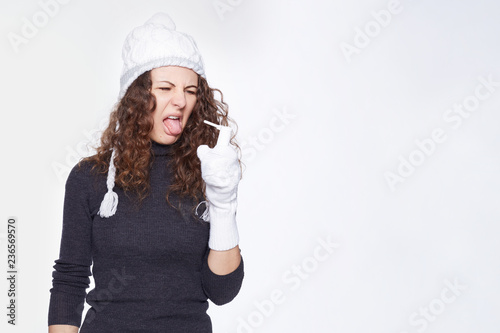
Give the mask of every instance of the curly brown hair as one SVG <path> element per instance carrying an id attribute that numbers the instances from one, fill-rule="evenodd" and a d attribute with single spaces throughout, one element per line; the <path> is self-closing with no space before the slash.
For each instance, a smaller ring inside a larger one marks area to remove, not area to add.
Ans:
<path id="1" fill-rule="evenodd" d="M 151 151 L 151 140 L 149 135 L 153 128 L 153 121 L 152 114 L 156 107 L 156 98 L 151 92 L 152 82 L 149 70 L 141 75 L 132 83 L 123 97 L 116 105 L 110 116 L 109 124 L 101 136 L 100 146 L 96 148 L 96 154 L 82 160 L 92 162 L 92 170 L 105 174 L 108 170 L 113 147 L 116 151 L 116 156 L 114 162 L 116 169 L 115 184 L 121 187 L 125 192 L 135 194 L 138 204 L 149 195 L 150 188 L 149 179 L 149 172 L 152 164 Z M 172 158 L 168 166 L 173 168 L 174 179 L 167 191 L 165 199 L 172 208 L 180 209 L 181 203 L 176 207 L 170 202 L 170 196 L 173 191 L 180 197 L 191 197 L 195 202 L 205 198 L 205 184 L 201 176 L 200 162 L 197 156 L 197 149 L 199 145 L 205 144 L 212 148 L 216 145 L 219 130 L 211 126 L 205 125 L 203 119 L 229 127 L 229 122 L 235 125 L 236 129 L 230 141 L 237 149 L 240 154 L 241 150 L 236 141 L 237 125 L 228 115 L 228 105 L 224 102 L 222 92 L 218 89 L 210 87 L 205 79 L 198 74 L 197 99 L 193 110 L 181 135 L 174 145 Z M 220 93 L 220 101 L 215 98 L 215 92 Z"/>

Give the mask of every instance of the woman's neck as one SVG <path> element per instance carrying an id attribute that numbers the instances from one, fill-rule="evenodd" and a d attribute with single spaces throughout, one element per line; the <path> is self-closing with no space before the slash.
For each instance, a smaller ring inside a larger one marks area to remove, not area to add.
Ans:
<path id="1" fill-rule="evenodd" d="M 174 144 L 162 144 L 157 142 L 153 140 L 151 140 L 152 144 L 152 148 L 151 146 L 152 151 L 155 156 L 162 156 L 170 154 L 172 152 Z"/>

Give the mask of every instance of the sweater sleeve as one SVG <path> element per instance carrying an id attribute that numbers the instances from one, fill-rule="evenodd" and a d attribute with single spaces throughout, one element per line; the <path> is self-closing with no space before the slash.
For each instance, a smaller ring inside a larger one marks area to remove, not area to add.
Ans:
<path id="1" fill-rule="evenodd" d="M 54 270 L 52 274 L 52 287 L 50 291 L 50 299 L 48 315 L 48 325 L 72 325 L 80 327 L 86 292 L 90 282 L 89 276 L 91 275 L 90 268 L 92 262 L 91 249 L 92 221 L 89 205 L 89 196 L 88 185 L 90 181 L 85 172 L 76 165 L 70 173 L 66 182 L 63 213 L 63 222 L 59 258 L 55 261 Z"/>
<path id="2" fill-rule="evenodd" d="M 233 300 L 239 292 L 241 287 L 244 275 L 244 268 L 243 257 L 241 258 L 240 265 L 232 272 L 226 275 L 217 275 L 211 271 L 208 265 L 208 255 L 211 249 L 208 249 L 203 262 L 202 273 L 202 283 L 205 293 L 212 302 L 217 305 L 223 305 Z"/>

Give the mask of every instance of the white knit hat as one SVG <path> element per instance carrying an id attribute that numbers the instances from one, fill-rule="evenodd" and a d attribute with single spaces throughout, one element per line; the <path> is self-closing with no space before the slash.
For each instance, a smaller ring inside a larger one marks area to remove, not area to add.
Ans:
<path id="1" fill-rule="evenodd" d="M 128 35 L 123 46 L 122 53 L 122 57 L 124 62 L 120 82 L 121 88 L 119 98 L 121 99 L 132 82 L 139 76 L 145 72 L 152 69 L 168 65 L 179 66 L 189 68 L 198 74 L 205 78 L 205 74 L 203 61 L 196 44 L 192 37 L 184 33 L 176 31 L 176 25 L 166 13 L 157 13 L 150 18 L 144 25 L 135 28 Z"/>
<path id="2" fill-rule="evenodd" d="M 190 69 L 206 79 L 203 61 L 196 44 L 192 37 L 184 33 L 176 31 L 176 27 L 170 16 L 164 13 L 156 13 L 141 26 L 134 28 L 128 35 L 125 40 L 122 51 L 122 57 L 124 62 L 120 81 L 120 86 L 119 101 L 124 96 L 129 86 L 142 74 L 155 68 L 166 66 L 176 66 L 185 67 Z M 113 149 L 110 162 L 107 179 L 107 187 L 108 191 L 105 195 L 100 207 L 98 214 L 102 217 L 109 217 L 115 214 L 118 203 L 118 195 L 113 191 L 116 169 L 114 165 L 115 149 Z"/>

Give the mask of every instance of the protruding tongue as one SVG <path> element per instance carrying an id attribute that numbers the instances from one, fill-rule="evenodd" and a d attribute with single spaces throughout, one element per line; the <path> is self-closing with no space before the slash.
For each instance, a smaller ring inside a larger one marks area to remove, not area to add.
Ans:
<path id="1" fill-rule="evenodd" d="M 169 133 L 166 133 L 173 136 L 175 136 L 179 135 L 182 131 L 181 122 L 180 124 L 180 119 L 176 119 L 166 118 L 164 121 L 165 126 L 166 126 Z"/>

